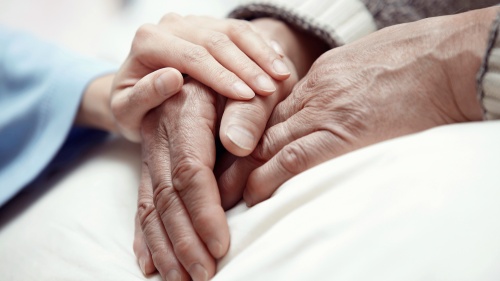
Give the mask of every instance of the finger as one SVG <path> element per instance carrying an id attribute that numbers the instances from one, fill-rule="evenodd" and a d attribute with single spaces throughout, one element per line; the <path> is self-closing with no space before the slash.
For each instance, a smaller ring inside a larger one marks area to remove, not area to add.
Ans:
<path id="1" fill-rule="evenodd" d="M 326 131 L 318 131 L 303 137 L 287 145 L 282 149 L 269 161 L 262 166 L 253 171 L 250 175 L 244 192 L 243 197 L 248 206 L 252 206 L 269 198 L 279 186 L 292 177 L 304 171 L 330 159 L 342 152 L 344 144 L 342 140 L 331 133 Z"/>
<path id="2" fill-rule="evenodd" d="M 212 171 L 215 158 L 214 128 L 216 119 L 214 102 L 216 94 L 194 81 L 184 86 L 181 92 L 175 96 L 159 111 L 152 112 L 163 117 L 159 132 L 154 128 L 144 127 L 145 131 L 151 129 L 156 139 L 145 136 L 145 144 L 149 146 L 148 157 L 154 190 L 155 206 L 162 219 L 163 223 L 174 248 L 175 254 L 194 280 L 205 280 L 215 274 L 215 261 L 207 247 L 217 250 L 221 247 L 214 247 L 212 241 L 206 239 L 211 237 L 205 233 L 203 228 L 211 230 L 214 223 L 218 227 L 217 233 L 222 231 L 226 237 L 224 242 L 227 246 L 221 249 L 226 252 L 229 244 L 229 232 L 218 194 L 216 186 L 210 187 L 210 182 L 206 179 L 210 176 L 214 178 Z M 195 185 L 191 186 L 180 181 L 190 171 L 196 171 L 193 175 Z M 214 201 L 220 210 L 217 216 L 213 216 L 212 207 Z M 190 195 L 191 191 L 196 194 L 200 193 L 204 194 L 201 198 Z M 202 216 L 205 211 L 209 214 L 208 218 Z M 196 180 L 198 175 L 202 178 L 201 183 Z M 193 211 L 199 205 L 201 209 Z M 214 257 L 219 254 L 214 251 Z M 206 206 L 205 202 L 211 203 Z M 210 193 L 206 194 L 207 189 Z"/>
<path id="3" fill-rule="evenodd" d="M 290 75 L 292 73 L 281 57 L 281 55 L 265 42 L 261 35 L 251 28 L 251 24 L 245 21 L 230 19 L 232 23 L 228 28 L 228 32 L 229 36 L 242 51 L 250 56 L 260 66 L 274 78 L 278 80 L 282 80 L 287 79 Z"/>
<path id="4" fill-rule="evenodd" d="M 232 208 L 236 203 L 242 199 L 242 189 L 240 195 L 238 190 L 234 191 L 230 190 L 221 189 L 220 183 L 223 178 L 224 173 L 237 161 L 238 157 L 232 154 L 221 147 L 222 148 L 216 148 L 221 150 L 221 152 L 217 157 L 216 164 L 214 168 L 214 174 L 217 181 L 217 185 L 219 189 L 220 198 L 222 207 L 226 211 Z M 233 176 L 240 176 L 238 175 L 230 175 Z"/>
<path id="5" fill-rule="evenodd" d="M 183 201 L 192 221 L 194 227 L 199 236 L 207 246 L 210 252 L 215 258 L 222 258 L 228 250 L 229 246 L 229 231 L 224 211 L 221 205 L 220 198 L 215 177 L 211 168 L 196 160 L 187 158 L 180 161 L 174 168 L 172 174 L 175 187 Z"/>
<path id="6" fill-rule="evenodd" d="M 258 96 L 250 101 L 245 102 L 229 100 L 227 101 L 224 113 L 221 122 L 219 133 L 220 138 L 222 143 L 226 149 L 235 155 L 241 157 L 249 155 L 255 148 L 265 129 L 269 119 L 276 105 L 289 95 L 297 78 L 294 74 L 290 79 L 277 83 L 278 87 L 276 92 L 272 96 L 264 97 Z M 291 63 L 287 61 L 292 68 Z"/>
<path id="7" fill-rule="evenodd" d="M 242 199 L 244 189 L 249 176 L 252 171 L 262 165 L 262 163 L 255 161 L 249 161 L 253 159 L 248 157 L 238 159 L 234 162 L 218 177 L 217 182 L 219 187 L 219 191 L 221 199 L 221 203 L 224 209 L 227 210 L 231 208 Z"/>
<path id="8" fill-rule="evenodd" d="M 155 266 L 164 280 L 189 280 L 189 277 L 185 270 L 176 257 L 171 243 L 160 218 L 159 214 L 156 212 L 153 200 L 153 188 L 151 182 L 151 178 L 148 167 L 145 163 L 142 168 L 141 180 L 141 184 L 139 188 L 138 207 L 138 211 L 137 216 L 145 239 L 152 256 L 153 261 Z"/>
<path id="9" fill-rule="evenodd" d="M 213 31 L 206 29 L 201 29 L 192 25 L 186 25 L 185 30 L 179 36 L 188 41 L 204 47 L 217 61 L 230 71 L 234 73 L 248 85 L 258 94 L 268 96 L 276 91 L 276 87 L 270 76 L 263 70 L 239 48 L 234 44 L 228 36 L 222 33 Z"/>
<path id="10" fill-rule="evenodd" d="M 153 260 L 143 233 L 139 219 L 139 216 L 137 212 L 135 219 L 135 231 L 134 236 L 133 249 L 137 259 L 139 265 L 144 275 L 150 274 L 156 271 Z"/>
<path id="11" fill-rule="evenodd" d="M 267 96 L 273 93 L 276 89 L 274 83 L 266 72 L 260 67 L 237 46 L 233 42 L 226 34 L 207 28 L 207 23 L 209 24 L 214 21 L 222 21 L 209 18 L 203 18 L 202 22 L 191 22 L 190 17 L 182 18 L 175 16 L 172 18 L 167 18 L 164 23 L 169 30 L 175 35 L 187 41 L 203 47 L 222 65 L 229 70 L 234 73 L 253 89 L 258 94 Z M 200 17 L 193 17 L 198 19 Z"/>
<path id="12" fill-rule="evenodd" d="M 176 123 L 177 137 L 170 142 L 171 151 L 172 173 L 173 186 L 181 198 L 189 214 L 195 230 L 214 257 L 220 258 L 227 252 L 229 245 L 229 231 L 226 218 L 220 202 L 220 197 L 213 170 L 216 156 L 214 135 L 216 115 L 215 108 L 205 106 L 211 101 L 195 97 L 195 93 L 191 92 L 186 95 L 186 102 L 196 110 L 184 113 L 183 118 Z"/>
<path id="13" fill-rule="evenodd" d="M 175 69 L 171 68 L 163 68 L 147 75 L 136 83 L 132 88 L 125 88 L 113 96 L 111 104 L 112 111 L 120 126 L 125 137 L 130 140 L 139 142 L 141 139 L 139 130 L 141 122 L 147 112 L 161 104 L 167 99 L 176 93 L 179 92 L 183 84 L 183 78 L 181 73 Z"/>
<path id="14" fill-rule="evenodd" d="M 189 75 L 204 84 L 210 87 L 220 94 L 232 99 L 239 100 L 247 100 L 253 98 L 255 95 L 254 91 L 236 75 L 224 67 L 203 47 L 184 40 L 163 31 L 158 26 L 150 25 L 145 25 L 139 29 L 134 42 L 141 42 L 133 45 L 131 53 L 131 61 L 135 58 L 148 69 L 155 69 L 167 66 L 175 68 L 181 72 Z"/>
<path id="15" fill-rule="evenodd" d="M 182 200 L 173 186 L 170 173 L 170 159 L 165 159 L 166 154 L 168 158 L 170 151 L 155 151 L 149 161 L 150 165 L 151 177 L 154 188 L 153 199 L 154 197 L 154 204 L 163 224 L 174 249 L 175 255 L 194 281 L 202 280 L 206 280 L 215 274 L 215 262 L 203 243 L 198 236 L 194 228 L 189 215 Z"/>
<path id="16" fill-rule="evenodd" d="M 286 79 L 290 76 L 291 72 L 282 58 L 283 49 L 276 42 L 269 44 L 249 22 L 241 20 L 232 19 L 220 20 L 208 17 L 194 17 L 185 17 L 190 23 L 226 34 L 230 39 L 241 50 L 264 70 L 276 80 L 282 80 Z M 280 48 L 275 48 L 277 44 Z"/>
<path id="17" fill-rule="evenodd" d="M 241 197 L 248 179 L 252 171 L 256 169 L 268 161 L 285 146 L 299 138 L 311 133 L 315 130 L 314 122 L 310 117 L 311 115 L 308 109 L 304 109 L 286 121 L 278 124 L 268 129 L 263 135 L 259 144 L 253 152 L 248 156 L 237 160 L 219 177 L 218 182 L 220 192 L 224 208 L 234 205 Z"/>

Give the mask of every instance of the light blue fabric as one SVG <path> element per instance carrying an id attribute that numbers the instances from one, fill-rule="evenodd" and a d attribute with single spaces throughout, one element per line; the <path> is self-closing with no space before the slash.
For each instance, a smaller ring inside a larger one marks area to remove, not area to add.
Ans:
<path id="1" fill-rule="evenodd" d="M 48 165 L 63 145 L 72 127 L 81 97 L 89 81 L 98 76 L 113 71 L 116 67 L 106 63 L 77 55 L 51 44 L 44 42 L 24 33 L 16 32 L 0 26 L 0 206 L 13 197 L 16 193 L 35 179 Z M 86 143 L 78 144 L 78 138 L 72 138 L 73 145 L 69 145 L 73 150 L 78 151 L 78 147 Z M 80 137 L 87 131 L 79 131 Z"/>

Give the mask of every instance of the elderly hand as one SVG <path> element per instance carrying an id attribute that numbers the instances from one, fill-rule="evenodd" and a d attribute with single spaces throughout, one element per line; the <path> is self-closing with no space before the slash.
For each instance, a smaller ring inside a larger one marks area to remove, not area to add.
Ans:
<path id="1" fill-rule="evenodd" d="M 138 205 L 137 220 L 143 233 L 136 229 L 134 248 L 143 272 L 151 274 L 155 266 L 165 280 L 189 280 L 189 275 L 195 280 L 206 280 L 215 274 L 215 258 L 219 258 L 226 253 L 229 245 L 229 232 L 224 212 L 222 208 L 215 178 L 212 172 L 216 157 L 214 136 L 216 128 L 217 116 L 216 108 L 222 100 L 211 89 L 191 79 L 182 89 L 181 92 L 170 98 L 167 102 L 148 113 L 142 122 L 143 148 L 143 163 Z"/>
<path id="2" fill-rule="evenodd" d="M 219 177 L 219 188 L 226 190 L 244 190 L 244 199 L 248 205 L 254 205 L 268 198 L 282 183 L 301 172 L 330 159 L 362 147 L 392 138 L 413 133 L 437 126 L 451 123 L 482 120 L 482 109 L 476 97 L 476 77 L 485 52 L 489 28 L 497 11 L 496 7 L 448 17 L 434 18 L 384 29 L 350 45 L 332 50 L 320 57 L 303 80 L 299 82 L 290 96 L 276 107 L 269 122 L 268 127 L 255 151 L 248 157 L 239 159 Z"/>
<path id="3" fill-rule="evenodd" d="M 156 25 L 146 24 L 137 31 L 128 57 L 116 75 L 112 88 L 111 109 L 117 123 L 118 130 L 129 140 L 138 142 L 141 140 L 140 131 L 141 120 L 149 110 L 159 105 L 181 89 L 183 82 L 182 73 L 187 74 L 224 96 L 236 100 L 247 100 L 253 98 L 256 93 L 263 96 L 271 95 L 276 89 L 274 80 L 282 81 L 289 77 L 290 71 L 284 63 L 280 54 L 281 50 L 271 47 L 277 45 L 264 40 L 253 28 L 251 24 L 245 21 L 232 19 L 220 20 L 207 17 L 190 16 L 184 17 L 174 14 L 168 14 Z"/>

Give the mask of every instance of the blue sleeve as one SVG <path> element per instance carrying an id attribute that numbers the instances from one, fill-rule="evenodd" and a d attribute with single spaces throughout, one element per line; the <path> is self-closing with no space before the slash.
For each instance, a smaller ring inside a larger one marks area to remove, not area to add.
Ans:
<path id="1" fill-rule="evenodd" d="M 116 67 L 103 62 L 80 56 L 22 33 L 11 31 L 0 27 L 0 206 L 31 182 L 46 169 L 64 144 L 72 127 L 75 116 L 78 109 L 81 97 L 89 81 L 101 75 L 114 71 Z M 69 147 L 63 155 L 71 156 L 87 145 L 90 137 L 100 138 L 103 134 L 91 130 L 79 129 L 73 129 L 72 136 L 64 147 Z"/>

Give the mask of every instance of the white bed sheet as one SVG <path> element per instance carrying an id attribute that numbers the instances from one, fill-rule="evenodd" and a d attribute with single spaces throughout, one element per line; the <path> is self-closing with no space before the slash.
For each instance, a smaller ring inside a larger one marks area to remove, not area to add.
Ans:
<path id="1" fill-rule="evenodd" d="M 214 280 L 489 280 L 500 280 L 500 190 L 498 164 L 500 157 L 500 122 L 485 122 L 443 127 L 369 147 L 328 162 L 296 177 L 282 186 L 271 199 L 250 209 L 241 204 L 227 213 L 231 234 L 231 247 L 228 255 L 219 262 L 219 271 Z M 132 251 L 133 226 L 139 170 L 139 147 L 116 138 L 94 150 L 71 171 L 40 190 L 26 192 L 1 211 L 0 218 L 0 275 L 3 280 L 144 280 Z M 157 274 L 149 280 L 161 280 Z"/>

